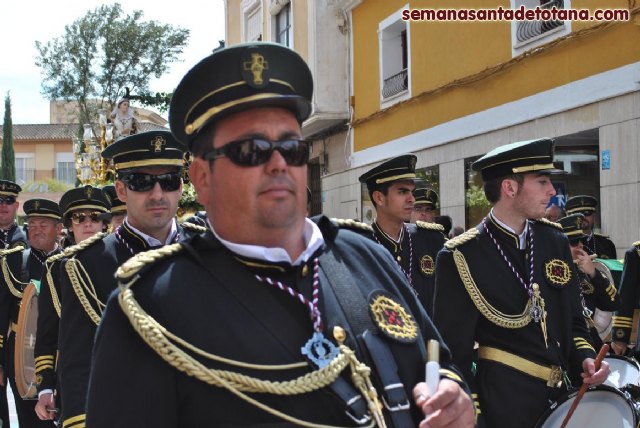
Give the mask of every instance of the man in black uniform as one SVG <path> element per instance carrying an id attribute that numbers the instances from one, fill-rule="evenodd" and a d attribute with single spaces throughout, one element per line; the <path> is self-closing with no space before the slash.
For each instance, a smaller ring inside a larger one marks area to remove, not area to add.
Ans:
<path id="1" fill-rule="evenodd" d="M 433 189 L 427 188 L 416 188 L 413 193 L 415 199 L 414 206 L 411 216 L 411 222 L 414 223 L 421 221 L 431 223 L 435 223 L 435 214 L 438 202 L 438 194 Z"/>
<path id="2" fill-rule="evenodd" d="M 565 209 L 567 215 L 576 213 L 580 213 L 584 215 L 583 230 L 587 236 L 584 242 L 584 250 L 589 254 L 596 254 L 598 258 L 609 259 L 617 259 L 617 254 L 615 245 L 608 236 L 594 232 L 596 213 L 598 202 L 595 197 L 586 195 L 580 195 L 569 198 L 566 203 Z"/>
<path id="3" fill-rule="evenodd" d="M 591 334 L 592 342 L 597 350 L 604 344 L 598 332 L 598 328 L 605 329 L 605 325 L 600 326 L 596 325 L 597 320 L 593 317 L 596 310 L 611 312 L 617 310 L 619 305 L 618 293 L 615 286 L 608 277 L 597 269 L 591 257 L 584 249 L 584 242 L 587 237 L 584 233 L 582 228 L 583 215 L 578 213 L 559 219 L 558 223 L 562 225 L 563 231 L 569 240 L 572 256 L 576 269 L 581 289 L 581 298 L 584 317 Z"/>
<path id="4" fill-rule="evenodd" d="M 54 392 L 57 388 L 57 378 L 55 370 L 57 356 L 59 319 L 61 310 L 60 297 L 60 266 L 63 258 L 68 257 L 72 254 L 73 248 L 65 248 L 65 251 L 47 259 L 45 273 L 41 281 L 40 291 L 38 295 L 38 315 L 34 355 L 36 366 L 35 370 L 37 383 L 38 399 L 35 408 L 36 413 L 41 420 L 53 420 L 58 417 L 56 407 L 60 407 L 54 396 Z M 82 187 L 72 189 L 64 193 L 59 203 L 62 213 L 64 226 L 69 230 L 69 236 L 73 242 L 80 243 L 101 232 L 105 231 L 109 221 L 104 215 L 109 213 L 109 203 L 101 189 L 87 185 Z"/>
<path id="5" fill-rule="evenodd" d="M 372 225 L 373 231 L 372 236 L 373 240 L 384 246 L 391 254 L 415 291 L 428 314 L 431 314 L 434 293 L 435 263 L 438 251 L 442 248 L 445 240 L 442 226 L 417 220 L 415 225 L 409 223 L 414 207 L 415 171 L 416 155 L 406 154 L 389 160 L 368 171 L 359 177 L 360 183 L 366 183 L 369 194 L 376 211 L 376 218 Z"/>
<path id="6" fill-rule="evenodd" d="M 310 71 L 300 56 L 281 45 L 254 43 L 219 50 L 195 66 L 179 84 L 172 101 L 170 119 L 173 134 L 191 148 L 195 156 L 189 175 L 207 212 L 208 232 L 177 245 L 139 255 L 122 266 L 118 273 L 124 288 L 110 299 L 96 338 L 86 421 L 94 428 L 109 427 L 298 426 L 303 420 L 318 424 L 358 426 L 374 417 L 396 427 L 416 426 L 429 411 L 428 426 L 471 427 L 474 422 L 472 402 L 458 382 L 462 382 L 449 363 L 450 356 L 443 343 L 441 381 L 436 374 L 437 393 L 430 395 L 424 383 L 425 339 L 440 339 L 402 273 L 387 251 L 364 237 L 341 229 L 324 216 L 314 222 L 306 218 L 306 184 L 309 143 L 301 139 L 300 124 L 311 111 L 312 80 Z M 373 384 L 381 396 L 363 392 L 362 386 Z M 357 365 L 356 386 L 345 375 Z M 366 368 L 355 361 L 366 361 L 372 370 L 369 380 Z M 130 382 L 113 382 L 113 372 Z M 147 327 L 157 322 L 150 337 Z M 130 283 L 130 273 L 141 279 Z M 349 361 L 344 377 L 338 375 Z M 141 263 L 160 259 L 159 263 Z"/>
<path id="7" fill-rule="evenodd" d="M 614 313 L 612 324 L 612 350 L 619 355 L 624 355 L 628 353 L 638 357 L 637 342 L 637 337 L 631 337 L 632 328 L 638 328 L 638 319 L 634 315 L 634 310 L 640 309 L 640 241 L 636 241 L 632 245 L 625 253 L 624 262 L 624 266 L 619 289 L 620 306 L 618 311 Z M 627 349 L 630 343 L 636 343 L 636 350 L 631 350 Z"/>
<path id="8" fill-rule="evenodd" d="M 541 218 L 549 200 L 555 193 L 548 174 L 563 172 L 553 167 L 553 140 L 541 139 L 510 144 L 492 150 L 473 164 L 473 169 L 482 173 L 485 195 L 494 207 L 478 226 L 447 242 L 438 256 L 436 272 L 435 323 L 452 352 L 456 365 L 462 369 L 479 401 L 479 411 L 486 427 L 531 427 L 563 388 L 563 372 L 569 371 L 571 361 L 577 361 L 587 383 L 598 384 L 605 380 L 609 370 L 605 362 L 597 373 L 594 368 L 595 353 L 581 311 L 578 282 L 567 240 L 559 225 L 543 220 L 530 220 Z M 476 374 L 471 373 L 475 357 L 474 341 L 479 344 Z"/>
<path id="9" fill-rule="evenodd" d="M 57 238 L 62 229 L 60 208 L 57 203 L 44 199 L 30 199 L 25 202 L 24 206 L 29 232 L 29 243 L 31 248 L 23 250 L 20 246 L 6 251 L 1 260 L 3 274 L 0 292 L 0 331 L 10 330 L 5 355 L 6 375 L 10 382 L 14 395 L 18 419 L 20 427 L 51 427 L 53 423 L 40 421 L 34 411 L 35 401 L 21 398 L 17 388 L 15 372 L 15 339 L 17 330 L 18 316 L 23 293 L 30 281 L 39 284 L 44 272 L 45 261 L 50 256 L 58 253 L 60 249 L 57 244 Z"/>
<path id="10" fill-rule="evenodd" d="M 100 239 L 89 239 L 80 244 L 80 249 L 63 262 L 60 270 L 62 303 L 59 330 L 59 346 L 58 377 L 62 399 L 62 418 L 65 427 L 83 427 L 85 422 L 85 406 L 91 361 L 91 353 L 95 332 L 108 297 L 117 284 L 113 274 L 120 265 L 136 253 L 175 242 L 185 237 L 183 228 L 176 223 L 175 216 L 182 187 L 181 170 L 183 163 L 183 149 L 168 131 L 151 131 L 126 137 L 110 145 L 103 151 L 102 156 L 112 160 L 116 171 L 116 188 L 118 197 L 127 204 L 127 216 L 123 224 L 112 233 Z"/>
<path id="11" fill-rule="evenodd" d="M 16 213 L 19 207 L 19 203 L 17 200 L 18 195 L 22 190 L 20 186 L 13 182 L 6 180 L 0 180 L 0 250 L 10 248 L 18 242 L 27 243 L 27 238 L 23 229 L 16 224 Z"/>
<path id="12" fill-rule="evenodd" d="M 17 225 L 16 220 L 16 214 L 19 204 L 17 197 L 22 188 L 15 183 L 7 180 L 0 180 L 0 250 L 9 248 L 22 242 L 26 247 L 27 237 L 22 228 Z M 0 419 L 8 426 L 9 420 L 8 405 L 7 401 L 6 386 L 3 368 L 0 365 Z M 0 354 L 4 353 L 4 342 L 7 331 L 0 331 Z"/>

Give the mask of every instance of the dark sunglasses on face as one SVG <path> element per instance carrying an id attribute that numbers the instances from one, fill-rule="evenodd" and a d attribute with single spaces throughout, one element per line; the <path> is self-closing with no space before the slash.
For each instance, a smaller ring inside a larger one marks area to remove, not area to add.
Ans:
<path id="1" fill-rule="evenodd" d="M 13 204 L 16 202 L 16 198 L 13 196 L 8 196 L 4 197 L 0 197 L 0 204 L 12 205 Z"/>
<path id="2" fill-rule="evenodd" d="M 272 141 L 256 138 L 233 141 L 221 147 L 215 149 L 205 154 L 203 159 L 211 161 L 222 157 L 226 157 L 235 164 L 240 166 L 251 167 L 267 163 L 276 149 L 279 152 L 289 166 L 302 166 L 308 163 L 310 151 L 310 141 L 299 139 L 288 139 L 280 141 Z"/>
<path id="3" fill-rule="evenodd" d="M 77 225 L 84 223 L 87 218 L 93 223 L 97 223 L 102 221 L 101 216 L 102 213 L 98 212 L 92 212 L 90 213 L 73 213 L 71 217 L 72 222 Z"/>
<path id="4" fill-rule="evenodd" d="M 171 172 L 173 173 L 168 173 L 156 175 L 144 173 L 128 173 L 118 178 L 124 183 L 129 190 L 136 192 L 146 192 L 150 190 L 154 187 L 156 182 L 159 183 L 162 190 L 168 192 L 175 191 L 179 189 L 181 182 L 181 172 Z"/>

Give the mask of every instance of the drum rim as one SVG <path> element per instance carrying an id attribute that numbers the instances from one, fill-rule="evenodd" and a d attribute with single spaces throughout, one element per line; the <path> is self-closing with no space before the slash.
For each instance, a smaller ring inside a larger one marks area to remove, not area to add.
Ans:
<path id="1" fill-rule="evenodd" d="M 14 373 L 17 389 L 20 396 L 24 399 L 33 399 L 37 398 L 37 392 L 35 375 L 32 381 L 27 379 L 24 372 L 22 343 L 24 342 L 24 331 L 21 327 L 21 322 L 34 307 L 37 311 L 37 301 L 38 293 L 35 284 L 30 282 L 24 290 L 18 317 L 18 324 L 16 333 L 14 355 L 15 353 L 14 369 Z M 35 357 L 34 359 L 34 368 L 35 366 Z"/>
<path id="2" fill-rule="evenodd" d="M 563 394 L 551 404 L 537 420 L 534 428 L 543 428 L 544 423 L 548 420 L 551 415 L 560 405 L 573 398 L 579 393 L 579 389 L 575 389 L 575 388 Z M 603 384 L 589 387 L 587 392 L 598 391 L 603 391 L 612 392 L 624 400 L 629 405 L 630 411 L 634 419 L 633 423 L 634 427 L 640 420 L 640 417 L 635 410 L 633 403 L 634 402 L 631 398 L 627 397 L 623 391 L 617 388 Z"/>

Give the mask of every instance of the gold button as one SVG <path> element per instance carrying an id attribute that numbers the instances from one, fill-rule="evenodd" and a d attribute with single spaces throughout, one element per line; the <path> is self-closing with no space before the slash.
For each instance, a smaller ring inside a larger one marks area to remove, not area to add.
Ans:
<path id="1" fill-rule="evenodd" d="M 401 256 L 397 256 L 397 260 L 399 263 L 402 259 Z"/>
<path id="2" fill-rule="evenodd" d="M 306 265 L 303 265 L 301 275 L 302 273 L 302 276 L 306 277 L 308 274 L 309 270 L 308 265 L 304 264 Z"/>

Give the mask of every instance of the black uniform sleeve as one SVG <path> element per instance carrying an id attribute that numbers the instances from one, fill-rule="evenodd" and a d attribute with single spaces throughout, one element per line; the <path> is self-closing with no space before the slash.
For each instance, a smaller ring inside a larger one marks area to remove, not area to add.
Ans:
<path id="1" fill-rule="evenodd" d="M 5 346 L 7 337 L 11 323 L 12 310 L 16 297 L 12 294 L 5 278 L 10 273 L 5 274 L 5 268 L 9 271 L 13 271 L 9 266 L 13 265 L 13 257 L 8 256 L 0 257 L 0 367 L 4 367 L 5 363 Z"/>
<path id="2" fill-rule="evenodd" d="M 477 410 L 478 406 L 472 370 L 473 364 L 475 363 L 474 352 L 475 331 L 479 316 L 479 312 L 469 297 L 461 281 L 454 262 L 452 252 L 448 250 L 443 250 L 438 254 L 436 266 L 436 289 L 434 303 L 434 322 L 444 341 L 448 346 L 453 357 L 452 361 L 461 371 L 470 388 Z"/>
<path id="3" fill-rule="evenodd" d="M 110 298 L 97 333 L 93 357 L 91 375 L 88 391 L 86 424 L 94 428 L 127 428 L 131 427 L 178 428 L 178 399 L 176 393 L 175 377 L 178 373 L 175 369 L 161 359 L 140 337 L 135 331 L 119 306 L 116 291 Z M 211 412 L 226 411 L 216 407 L 215 403 L 211 403 Z M 128 379 L 125 386 L 122 381 Z"/>
<path id="4" fill-rule="evenodd" d="M 66 427 L 69 421 L 83 423 L 85 419 L 85 405 L 91 362 L 91 354 L 95 332 L 97 327 L 93 320 L 88 316 L 73 289 L 64 267 L 68 261 L 64 260 L 61 266 L 61 282 L 62 308 L 59 329 L 59 353 L 58 376 L 63 405 L 62 419 Z"/>
<path id="5" fill-rule="evenodd" d="M 622 342 L 627 344 L 631 342 L 631 334 L 634 309 L 639 308 L 639 297 L 638 292 L 640 284 L 639 268 L 640 264 L 639 260 L 640 256 L 638 247 L 635 245 L 625 253 L 624 265 L 619 292 L 619 297 L 620 303 L 618 311 L 613 315 L 612 336 L 612 340 Z"/>
<path id="6" fill-rule="evenodd" d="M 54 281 L 59 281 L 59 274 L 60 262 L 56 262 L 48 266 L 42 279 L 38 299 L 38 317 L 34 355 L 36 367 L 36 373 L 37 387 L 39 392 L 43 390 L 56 388 L 56 377 L 55 368 L 58 344 L 58 338 L 59 316 L 52 297 L 51 287 L 55 287 Z M 56 290 L 56 302 L 59 311 L 59 297 Z"/>
<path id="7" fill-rule="evenodd" d="M 594 287 L 594 293 L 595 307 L 604 311 L 614 311 L 618 309 L 619 305 L 619 296 L 615 286 L 604 274 L 596 270 L 595 276 L 589 280 Z"/>

